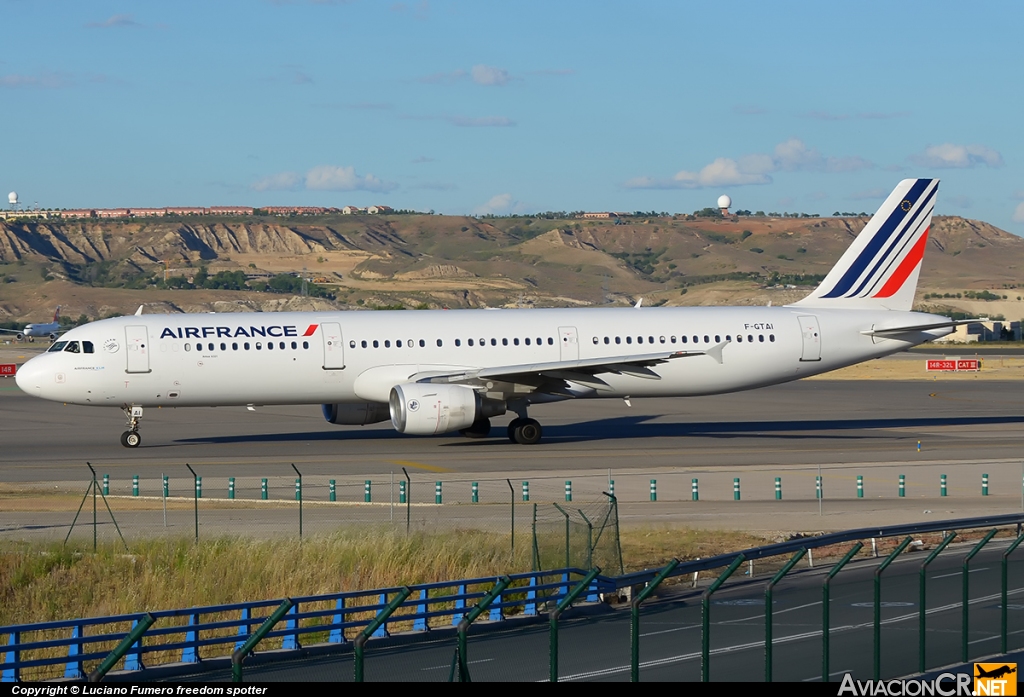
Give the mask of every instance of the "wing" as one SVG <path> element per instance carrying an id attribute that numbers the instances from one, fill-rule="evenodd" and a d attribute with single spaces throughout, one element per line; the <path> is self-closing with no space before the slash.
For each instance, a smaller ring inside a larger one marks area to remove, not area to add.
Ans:
<path id="1" fill-rule="evenodd" d="M 507 383 L 517 386 L 525 386 L 532 391 L 574 396 L 568 389 L 568 383 L 578 383 L 598 390 L 609 387 L 599 376 L 603 374 L 626 375 L 633 377 L 658 380 L 662 377 L 650 368 L 675 360 L 699 356 L 709 356 L 722 364 L 722 349 L 730 342 L 722 342 L 705 350 L 686 350 L 540 363 L 478 368 L 455 372 L 424 372 L 413 375 L 412 380 L 420 382 L 465 384 L 474 387 L 483 387 L 490 383 Z"/>
<path id="2" fill-rule="evenodd" d="M 0 328 L 0 332 L 8 333 L 19 334 L 23 333 L 23 330 L 19 330 L 7 329 Z"/>

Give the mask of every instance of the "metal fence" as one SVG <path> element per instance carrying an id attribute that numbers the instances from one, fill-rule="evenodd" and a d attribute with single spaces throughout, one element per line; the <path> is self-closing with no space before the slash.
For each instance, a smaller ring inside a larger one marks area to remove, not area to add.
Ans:
<path id="1" fill-rule="evenodd" d="M 1012 556 L 1021 542 L 1024 513 L 853 530 L 799 539 L 624 575 L 574 568 L 403 587 L 0 628 L 7 641 L 1 667 L 3 680 L 100 677 L 116 666 L 119 679 L 337 679 L 546 679 L 550 680 L 651 679 L 831 679 L 835 669 L 862 677 L 889 678 L 1022 648 L 1024 620 L 1010 621 L 1024 606 L 1009 601 L 1022 592 L 1024 565 Z M 628 612 L 607 607 L 614 598 L 628 598 Z M 158 665 L 180 664 L 161 673 Z M 955 548 L 957 536 L 969 540 Z"/>

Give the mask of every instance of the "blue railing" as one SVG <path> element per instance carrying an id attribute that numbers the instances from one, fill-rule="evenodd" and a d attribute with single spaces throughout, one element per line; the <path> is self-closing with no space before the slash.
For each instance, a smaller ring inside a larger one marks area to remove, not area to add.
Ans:
<path id="1" fill-rule="evenodd" d="M 144 613 L 117 616 L 38 623 L 0 627 L 0 639 L 6 638 L 6 646 L 0 645 L 2 681 L 19 681 L 25 669 L 64 665 L 64 678 L 85 678 L 84 661 L 105 659 L 112 647 L 125 638 Z M 199 663 L 207 647 L 226 646 L 217 656 L 229 656 L 280 604 L 280 599 L 150 612 L 156 621 L 126 656 L 123 670 L 143 670 L 146 654 L 171 653 L 184 663 Z M 296 605 L 287 613 L 284 628 L 271 631 L 267 637 L 280 637 L 282 649 L 301 649 L 303 636 L 326 633 L 328 645 L 347 643 L 381 611 L 400 588 L 388 588 L 292 598 Z M 933 532 L 1016 525 L 1019 533 L 1024 513 L 859 529 L 794 540 L 678 564 L 671 575 L 676 576 L 728 566 L 738 556 L 753 560 L 791 553 L 801 548 L 813 549 L 850 541 Z M 388 626 L 402 623 L 414 631 L 429 631 L 432 619 L 447 618 L 456 626 L 466 612 L 496 584 L 495 576 L 409 586 L 413 592 L 375 636 L 388 636 Z M 575 568 L 510 575 L 515 585 L 489 607 L 489 620 L 502 622 L 508 615 L 533 616 L 546 612 L 548 604 L 560 601 L 587 571 Z M 621 588 L 645 585 L 657 575 L 660 568 L 613 577 L 597 576 L 584 599 L 596 603 L 600 593 L 609 593 Z M 25 654 L 56 648 L 61 655 L 33 658 Z M 67 636 L 29 640 L 25 636 L 57 632 Z M 168 624 L 186 617 L 186 624 Z M 223 617 L 238 612 L 235 618 Z"/>
<path id="2" fill-rule="evenodd" d="M 85 661 L 105 659 L 112 646 L 124 639 L 145 613 L 0 627 L 0 634 L 7 642 L 0 649 L 3 659 L 0 676 L 4 682 L 21 680 L 24 670 L 64 664 L 64 678 L 85 678 Z M 146 668 L 146 654 L 170 653 L 183 663 L 199 663 L 206 648 L 220 646 L 226 648 L 213 654 L 229 657 L 281 603 L 278 599 L 250 602 L 151 612 L 156 622 L 126 655 L 123 670 L 131 671 Z M 304 635 L 326 634 L 326 643 L 342 644 L 348 642 L 380 612 L 399 588 L 364 590 L 293 598 L 295 605 L 285 617 L 285 627 L 269 632 L 266 637 L 280 637 L 282 649 L 301 649 Z M 456 626 L 466 612 L 494 586 L 496 578 L 487 577 L 409 586 L 414 593 L 374 636 L 389 636 L 389 626 L 402 622 L 414 631 L 430 631 L 432 619 L 447 618 Z M 575 568 L 509 575 L 515 584 L 488 609 L 490 621 L 503 621 L 507 615 L 534 616 L 546 612 L 546 605 L 564 597 L 577 579 L 587 574 L 585 570 Z M 599 593 L 615 589 L 613 579 L 597 579 L 585 599 L 596 603 Z M 35 657 L 26 654 L 59 648 L 62 655 Z M 65 637 L 33 639 L 30 635 L 64 632 Z M 168 624 L 186 617 L 186 623 Z M 238 612 L 237 618 L 224 618 Z"/>

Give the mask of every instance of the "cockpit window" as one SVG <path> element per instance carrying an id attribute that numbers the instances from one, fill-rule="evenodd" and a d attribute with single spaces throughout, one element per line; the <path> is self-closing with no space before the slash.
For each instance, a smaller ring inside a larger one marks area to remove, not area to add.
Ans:
<path id="1" fill-rule="evenodd" d="M 64 350 L 65 352 L 74 353 L 80 353 L 81 349 L 78 341 L 69 341 L 66 346 Z"/>
<path id="2" fill-rule="evenodd" d="M 58 352 L 62 351 L 69 342 L 65 341 L 58 341 L 53 344 L 48 350 L 48 352 Z"/>
<path id="3" fill-rule="evenodd" d="M 94 353 L 94 346 L 93 342 L 83 341 L 82 343 L 83 349 L 83 353 L 90 354 Z"/>

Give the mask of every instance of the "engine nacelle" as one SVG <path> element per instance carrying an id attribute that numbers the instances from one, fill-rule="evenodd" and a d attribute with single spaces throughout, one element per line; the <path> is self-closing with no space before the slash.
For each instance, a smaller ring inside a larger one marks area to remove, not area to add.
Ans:
<path id="1" fill-rule="evenodd" d="M 389 402 L 391 420 L 394 427 L 398 432 L 419 435 L 429 435 L 449 432 L 470 427 L 475 421 L 506 413 L 505 401 L 485 398 L 473 389 L 459 385 L 423 383 L 408 383 L 392 387 Z"/>
<path id="2" fill-rule="evenodd" d="M 17 341 L 22 341 L 26 338 L 24 333 L 20 332 L 15 335 L 15 337 Z"/>
<path id="3" fill-rule="evenodd" d="M 391 417 L 388 405 L 377 403 L 342 403 L 340 404 L 322 404 L 322 411 L 325 419 L 330 423 L 338 425 L 364 425 L 386 421 Z"/>

